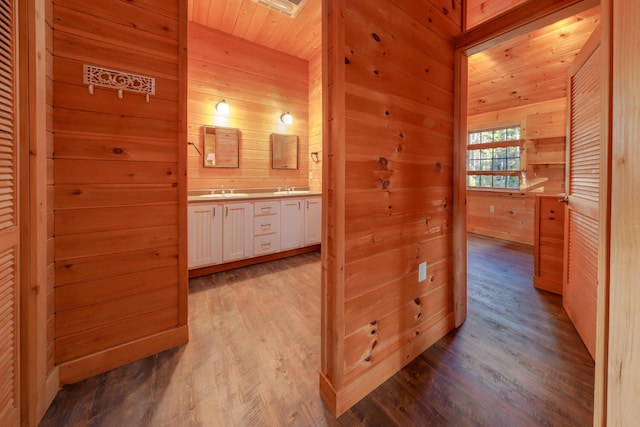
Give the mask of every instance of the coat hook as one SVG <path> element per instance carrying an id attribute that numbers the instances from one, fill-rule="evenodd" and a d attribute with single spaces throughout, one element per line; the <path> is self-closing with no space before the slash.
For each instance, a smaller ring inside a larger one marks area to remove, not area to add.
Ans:
<path id="1" fill-rule="evenodd" d="M 150 96 L 148 92 L 146 95 L 146 103 L 149 103 L 150 101 Z"/>
<path id="2" fill-rule="evenodd" d="M 122 89 L 118 89 L 118 98 L 123 99 L 123 91 Z"/>
<path id="3" fill-rule="evenodd" d="M 95 94 L 94 93 L 94 86 L 95 85 L 91 84 L 88 86 L 88 90 L 91 95 Z"/>
<path id="4" fill-rule="evenodd" d="M 319 161 L 319 152 L 312 152 L 310 153 L 312 161 L 314 161 L 316 163 L 320 162 Z"/>

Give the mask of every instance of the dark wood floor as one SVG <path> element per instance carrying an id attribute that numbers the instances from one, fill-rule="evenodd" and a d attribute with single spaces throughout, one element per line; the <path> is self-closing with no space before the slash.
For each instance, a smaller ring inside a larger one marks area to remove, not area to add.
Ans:
<path id="1" fill-rule="evenodd" d="M 318 397 L 317 386 L 320 344 L 319 299 L 319 253 L 308 254 L 190 280 L 190 344 L 162 353 L 60 390 L 40 426 L 263 426 L 294 425 L 369 426 L 502 426 L 591 426 L 594 364 L 561 307 L 560 297 L 532 289 L 532 248 L 476 236 L 469 236 L 469 315 L 463 327 L 451 333 L 335 421 Z"/>

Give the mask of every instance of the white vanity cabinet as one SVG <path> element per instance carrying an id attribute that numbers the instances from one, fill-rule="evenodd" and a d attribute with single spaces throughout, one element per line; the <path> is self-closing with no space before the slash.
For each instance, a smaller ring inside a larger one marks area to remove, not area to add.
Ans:
<path id="1" fill-rule="evenodd" d="M 196 202 L 188 205 L 188 267 L 193 270 L 218 264 L 223 264 L 315 245 L 321 242 L 321 196 L 300 197 L 265 198 L 256 200 L 210 203 Z M 224 269 L 222 265 L 217 271 Z"/>
<path id="2" fill-rule="evenodd" d="M 252 257 L 254 246 L 253 226 L 254 216 L 252 203 L 229 203 L 223 205 L 223 234 L 222 245 L 223 261 L 226 262 Z"/>
<path id="3" fill-rule="evenodd" d="M 197 204 L 188 206 L 188 268 L 194 268 L 207 265 L 218 264 L 222 262 L 222 205 L 210 204 Z"/>
<path id="4" fill-rule="evenodd" d="M 254 226 L 253 230 L 254 240 L 254 256 L 259 256 L 280 251 L 280 213 L 281 201 L 262 201 L 254 203 Z"/>
<path id="5" fill-rule="evenodd" d="M 291 198 L 286 198 L 281 201 L 281 251 L 299 248 L 304 245 L 304 222 L 305 218 L 304 203 L 304 199 Z"/>
<path id="6" fill-rule="evenodd" d="M 314 197 L 312 198 L 306 198 L 304 201 L 305 210 L 304 229 L 304 245 L 307 246 L 321 243 L 322 215 L 322 201 L 321 197 Z"/>

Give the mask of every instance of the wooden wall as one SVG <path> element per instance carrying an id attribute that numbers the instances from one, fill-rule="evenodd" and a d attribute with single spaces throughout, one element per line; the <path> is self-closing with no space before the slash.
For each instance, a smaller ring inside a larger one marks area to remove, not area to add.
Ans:
<path id="1" fill-rule="evenodd" d="M 322 192 L 322 180 L 323 130 L 322 126 L 323 122 L 323 110 L 322 99 L 323 95 L 322 78 L 322 50 L 318 50 L 317 54 L 312 57 L 309 62 L 309 166 L 309 187 L 311 191 L 318 192 Z M 310 155 L 313 151 L 318 153 L 318 161 L 313 161 Z"/>
<path id="2" fill-rule="evenodd" d="M 179 79 L 185 79 L 186 58 L 180 59 L 180 43 L 186 43 L 186 2 L 167 0 L 148 2 L 53 0 L 53 113 L 54 150 L 55 318 L 55 362 L 60 365 L 60 380 L 62 384 L 76 381 L 187 341 L 187 277 L 185 244 L 186 228 L 186 185 L 183 165 L 186 140 L 179 127 L 184 103 L 180 96 Z M 127 93 L 120 100 L 115 90 L 96 87 L 92 96 L 83 83 L 83 63 L 150 76 L 156 78 L 156 93 L 147 104 L 143 95 Z"/>
<path id="3" fill-rule="evenodd" d="M 46 331 L 47 353 L 47 374 L 54 370 L 55 360 L 55 277 L 54 250 L 55 246 L 54 213 L 53 195 L 54 191 L 54 165 L 53 98 L 53 0 L 46 0 L 45 24 L 46 38 L 46 106 L 47 110 L 46 123 L 47 190 L 46 216 L 47 232 L 47 250 L 46 265 L 47 277 L 46 316 L 47 322 Z"/>
<path id="4" fill-rule="evenodd" d="M 323 243 L 323 296 L 321 394 L 333 411 L 339 415 L 453 328 L 452 202 L 454 50 L 453 38 L 461 29 L 461 8 L 457 2 L 435 0 L 409 1 L 378 1 L 373 9 L 366 0 L 328 1 L 328 110 L 327 122 L 329 138 L 325 143 L 329 163 L 324 206 L 328 206 L 325 219 L 328 235 Z M 428 262 L 427 280 L 418 284 L 418 264 Z"/>
<path id="5" fill-rule="evenodd" d="M 197 144 L 202 154 L 203 150 L 202 125 L 240 128 L 240 167 L 231 169 L 215 168 L 204 168 L 202 158 L 192 146 L 188 151 L 188 189 L 231 188 L 258 188 L 284 186 L 307 187 L 309 177 L 309 66 L 308 61 L 248 42 L 194 23 L 189 23 L 188 112 L 189 140 Z M 295 170 L 279 170 L 271 168 L 270 133 L 284 133 L 299 135 L 299 168 Z M 224 98 L 230 107 L 230 113 L 226 117 L 215 112 L 215 105 Z M 280 116 L 289 110 L 295 119 L 292 126 L 281 124 Z"/>
<path id="6" fill-rule="evenodd" d="M 534 241 L 534 198 L 536 193 L 557 194 L 564 192 L 564 170 L 566 119 L 566 97 L 558 99 L 473 115 L 468 117 L 468 128 L 471 130 L 517 124 L 521 125 L 521 137 L 525 140 L 522 161 L 526 168 L 527 185 L 532 185 L 527 191 L 514 193 L 476 190 L 468 190 L 468 231 L 475 233 L 531 245 Z"/>
<path id="7" fill-rule="evenodd" d="M 466 0 L 466 28 L 471 28 L 496 16 L 514 7 L 527 1 L 528 0 Z"/>
<path id="8" fill-rule="evenodd" d="M 525 244 L 534 245 L 534 220 L 535 196 L 522 193 L 510 193 L 470 190 L 468 198 L 468 232 Z"/>
<path id="9" fill-rule="evenodd" d="M 638 213 L 640 209 L 640 175 L 637 170 L 640 157 L 640 129 L 638 125 L 638 116 L 640 109 L 640 79 L 638 73 L 640 59 L 637 48 L 640 41 L 637 23 L 640 18 L 640 3 L 632 0 L 609 0 L 602 3 L 604 10 L 611 11 L 604 28 L 611 31 L 612 51 L 612 63 L 606 63 L 605 82 L 612 78 L 611 100 L 611 156 L 601 159 L 604 171 L 610 166 L 611 178 L 610 186 L 600 193 L 602 198 L 610 192 L 610 276 L 606 278 L 606 269 L 600 268 L 605 274 L 601 279 L 610 285 L 609 298 L 601 297 L 607 293 L 599 293 L 599 345 L 608 348 L 608 358 L 602 358 L 608 382 L 606 402 L 607 408 L 603 421 L 607 425 L 634 425 L 640 417 L 640 336 L 640 294 L 638 287 L 640 272 L 640 217 Z M 607 266 L 607 232 L 602 232 L 600 250 L 605 252 L 600 262 Z M 606 201 L 600 209 L 606 212 Z M 607 354 L 607 350 L 597 355 Z M 606 336 L 608 330 L 608 344 Z"/>
<path id="10" fill-rule="evenodd" d="M 51 81 L 52 67 L 53 33 L 52 28 L 52 1 L 23 0 L 15 3 L 19 6 L 20 52 L 18 56 L 21 87 L 17 96 L 20 100 L 20 144 L 22 151 L 20 192 L 21 206 L 22 249 L 21 254 L 21 356 L 21 397 L 23 424 L 36 425 L 55 396 L 59 386 L 58 369 L 54 365 L 55 337 L 53 255 L 53 192 L 52 87 Z"/>

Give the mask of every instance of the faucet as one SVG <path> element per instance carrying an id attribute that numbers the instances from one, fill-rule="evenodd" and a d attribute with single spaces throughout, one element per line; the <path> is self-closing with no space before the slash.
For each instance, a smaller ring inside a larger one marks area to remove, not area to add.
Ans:
<path id="1" fill-rule="evenodd" d="M 295 190 L 295 187 L 291 186 L 293 187 L 288 187 L 287 190 L 289 192 L 291 192 Z"/>

